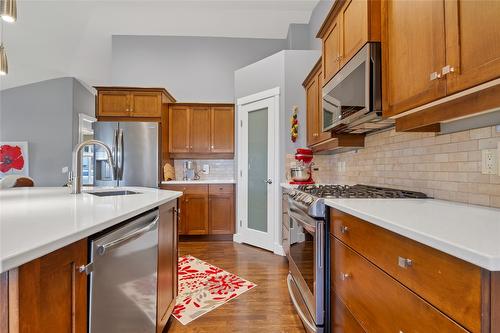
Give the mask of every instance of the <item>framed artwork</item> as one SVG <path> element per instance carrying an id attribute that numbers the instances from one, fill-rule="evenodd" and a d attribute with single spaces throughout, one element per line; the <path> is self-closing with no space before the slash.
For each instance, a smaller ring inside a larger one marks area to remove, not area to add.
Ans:
<path id="1" fill-rule="evenodd" d="M 0 142 L 0 178 L 1 178 L 7 175 L 14 175 L 29 176 L 28 151 L 28 142 L 24 141 L 25 142 Z"/>

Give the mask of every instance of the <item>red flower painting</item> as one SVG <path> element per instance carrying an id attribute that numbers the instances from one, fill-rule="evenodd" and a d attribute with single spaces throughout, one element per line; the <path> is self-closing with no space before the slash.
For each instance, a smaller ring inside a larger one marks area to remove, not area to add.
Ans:
<path id="1" fill-rule="evenodd" d="M 0 146 L 0 172 L 5 173 L 12 169 L 19 170 L 23 170 L 25 163 L 22 152 L 21 147 L 6 144 Z"/>

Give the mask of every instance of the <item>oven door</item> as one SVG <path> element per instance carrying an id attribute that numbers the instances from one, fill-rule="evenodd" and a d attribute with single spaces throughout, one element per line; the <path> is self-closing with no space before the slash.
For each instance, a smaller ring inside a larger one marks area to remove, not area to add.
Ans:
<path id="1" fill-rule="evenodd" d="M 322 220 L 317 220 L 312 218 L 307 215 L 292 208 L 288 211 L 290 216 L 303 230 L 304 237 L 298 237 L 294 242 L 290 242 L 289 254 L 288 254 L 290 274 L 288 281 L 289 292 L 295 307 L 306 327 L 311 332 L 322 332 L 322 328 L 324 324 L 325 301 L 324 297 L 325 289 L 324 283 L 325 261 L 325 222 Z"/>

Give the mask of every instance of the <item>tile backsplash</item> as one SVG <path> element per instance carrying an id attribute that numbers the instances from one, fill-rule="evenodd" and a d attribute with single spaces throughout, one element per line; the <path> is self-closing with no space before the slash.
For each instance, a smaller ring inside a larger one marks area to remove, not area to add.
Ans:
<path id="1" fill-rule="evenodd" d="M 201 180 L 208 180 L 212 179 L 223 180 L 231 180 L 235 178 L 235 160 L 191 160 L 196 163 L 196 167 Z M 176 176 L 176 180 L 182 180 L 183 174 L 183 162 L 186 160 L 174 160 L 174 167 Z M 201 170 L 204 164 L 209 165 L 210 170 L 208 175 L 202 174 Z"/>
<path id="2" fill-rule="evenodd" d="M 500 134 L 494 126 L 441 135 L 431 133 L 397 133 L 393 130 L 377 133 L 366 137 L 365 148 L 335 155 L 316 155 L 314 161 L 319 170 L 312 172 L 317 183 L 353 184 L 357 183 L 390 187 L 419 191 L 435 198 L 494 207 L 500 207 L 500 175 L 485 175 L 481 173 L 482 149 L 496 149 L 500 139 Z"/>

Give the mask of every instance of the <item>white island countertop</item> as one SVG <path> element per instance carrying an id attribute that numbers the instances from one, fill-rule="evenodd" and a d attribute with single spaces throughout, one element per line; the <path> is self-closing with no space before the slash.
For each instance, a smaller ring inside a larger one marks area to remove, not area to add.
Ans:
<path id="1" fill-rule="evenodd" d="M 500 271 L 500 209 L 451 202 L 433 199 L 330 199 L 324 201 L 327 205 L 401 235 L 491 271 Z"/>
<path id="2" fill-rule="evenodd" d="M 135 191 L 141 193 L 131 195 L 100 197 L 86 193 L 76 194 L 70 194 L 68 188 L 52 188 L 16 188 L 0 191 L 0 272 L 14 268 L 79 240 L 85 238 L 112 226 L 179 197 L 183 193 L 171 191 L 148 188 L 131 187 L 121 188 Z M 95 191 L 101 191 L 118 190 L 109 188 L 94 188 Z"/>
<path id="3" fill-rule="evenodd" d="M 178 180 L 166 181 L 162 181 L 161 185 L 177 185 L 196 184 L 234 184 L 237 182 L 233 179 L 223 179 L 225 180 L 217 179 L 209 179 L 207 180 Z"/>

